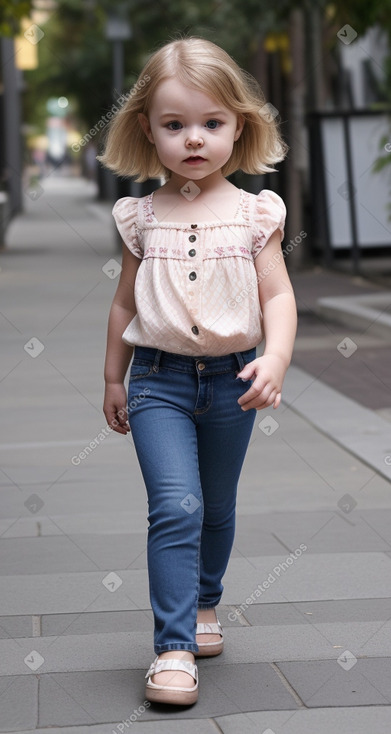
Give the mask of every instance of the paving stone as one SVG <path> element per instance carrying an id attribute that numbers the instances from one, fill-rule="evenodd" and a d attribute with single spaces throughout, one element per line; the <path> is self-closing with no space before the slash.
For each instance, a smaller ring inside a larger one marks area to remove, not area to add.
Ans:
<path id="1" fill-rule="evenodd" d="M 0 677 L 0 732 L 15 731 L 19 731 L 22 729 L 35 729 L 38 718 L 38 679 L 34 676 L 20 676 L 8 677 Z"/>
<path id="2" fill-rule="evenodd" d="M 315 376 L 322 374 L 322 381 L 344 395 L 356 401 L 365 407 L 375 410 L 391 405 L 390 399 L 389 374 L 386 366 L 390 364 L 391 354 L 391 348 L 386 346 L 373 348 L 358 347 L 357 352 L 348 360 L 340 355 L 337 356 L 336 347 L 348 335 L 356 342 L 349 329 L 345 329 L 345 332 L 335 336 L 334 343 L 327 348 L 318 351 L 309 347 L 307 351 L 296 351 L 293 361 L 294 365 L 301 368 Z M 329 367 L 324 370 L 325 363 L 330 363 Z"/>
<path id="3" fill-rule="evenodd" d="M 135 632 L 153 632 L 153 616 L 151 608 L 146 610 L 105 612 L 86 612 L 79 614 L 63 614 L 43 615 L 41 619 L 41 629 L 42 637 L 54 635 L 68 635 L 93 634 L 105 632 Z M 239 620 L 231 620 L 228 615 L 232 611 L 230 607 L 219 605 L 218 610 L 219 620 L 224 627 L 242 626 Z M 26 617 L 30 624 L 29 634 L 14 635 L 3 635 L 12 637 L 21 636 L 31 636 L 31 618 Z M 2 619 L 19 619 L 14 617 L 0 618 L 0 633 L 1 631 Z"/>
<path id="4" fill-rule="evenodd" d="M 118 721 L 102 724 L 81 726 L 80 724 L 77 728 L 77 734 L 115 734 L 121 734 L 125 731 L 130 731 L 134 734 L 156 734 L 156 721 L 140 721 L 129 718 L 137 715 L 132 711 L 125 720 Z M 186 722 L 186 734 L 216 734 L 216 726 L 212 720 L 203 719 L 193 720 L 188 719 Z M 162 713 L 162 717 L 159 721 L 159 734 L 183 734 L 183 722 L 174 718 L 165 721 Z M 65 726 L 60 728 L 56 727 L 50 727 L 50 734 L 76 734 L 74 726 L 69 727 Z M 34 730 L 34 734 L 48 734 L 48 728 L 39 728 Z M 24 731 L 17 734 L 31 734 L 31 731 Z M 129 719 L 131 723 L 131 729 L 129 729 Z"/>
<path id="5" fill-rule="evenodd" d="M 350 670 L 344 669 L 335 661 L 310 661 L 303 663 L 290 662 L 278 663 L 279 668 L 307 706 L 308 707 L 373 705 L 380 704 L 391 705 L 391 658 L 380 658 L 375 659 L 365 658 L 358 658 Z"/>
<path id="6" fill-rule="evenodd" d="M 96 570 L 110 570 L 114 568 L 146 568 L 146 542 L 145 534 L 135 533 L 124 535 L 65 535 L 50 537 L 26 538 L 14 538 L 0 539 L 0 554 L 2 558 L 2 574 L 5 576 L 19 573 L 30 574 Z"/>
<path id="7" fill-rule="evenodd" d="M 346 622 L 350 623 L 376 620 L 385 621 L 391 619 L 391 598 L 383 599 L 361 599 L 295 602 L 287 602 L 279 604 L 260 604 L 254 603 L 245 610 L 244 615 L 247 621 L 254 626 L 260 626 L 306 624 L 310 623 L 317 624 L 324 622 Z M 233 614 L 235 608 L 231 607 Z"/>
<path id="8" fill-rule="evenodd" d="M 232 558 L 224 579 L 223 604 L 239 606 L 262 584 L 273 574 L 276 580 L 264 589 L 260 598 L 268 603 L 275 602 L 317 600 L 335 598 L 384 598 L 384 589 L 391 580 L 391 564 L 388 556 L 380 553 L 342 554 L 321 554 L 313 555 L 304 553 L 292 566 L 287 566 L 288 555 L 263 558 Z M 146 609 L 150 607 L 147 575 L 145 570 L 117 570 L 115 571 L 123 582 L 114 593 L 110 593 L 101 582 L 108 575 L 104 572 L 48 574 L 11 576 L 0 578 L 0 595 L 3 615 L 70 613 L 89 611 L 100 611 Z M 345 582 L 349 577 L 349 585 Z"/>
<path id="9" fill-rule="evenodd" d="M 290 555 L 264 558 L 232 558 L 227 572 L 223 580 L 224 586 L 223 603 L 240 606 L 261 585 L 261 595 L 257 601 L 274 602 L 299 601 L 330 599 L 367 598 L 384 597 L 384 591 L 391 583 L 391 560 L 383 553 L 336 553 L 312 554 L 305 552 L 290 567 L 286 566 L 286 560 Z M 267 589 L 263 586 L 270 577 L 271 573 L 274 578 Z M 304 537 L 303 543 L 308 542 L 310 547 L 310 542 Z"/>
<path id="10" fill-rule="evenodd" d="M 40 713 L 39 726 L 71 726 L 101 722 L 120 721 L 128 716 L 144 702 L 145 670 L 128 671 L 94 672 L 42 675 L 40 682 Z M 200 685 L 199 700 L 195 706 L 182 708 L 174 706 L 153 705 L 142 714 L 139 721 L 160 720 L 164 714 L 176 719 L 210 718 L 224 714 L 241 712 L 248 706 L 249 710 L 278 708 L 291 709 L 296 706 L 294 699 L 285 688 L 279 677 L 271 667 L 263 664 L 255 665 L 221 666 L 213 674 L 203 671 L 200 663 Z"/>
<path id="11" fill-rule="evenodd" d="M 216 723 L 223 734 L 261 734 L 266 732 L 270 734 L 330 734 L 334 732 L 338 734 L 367 734 L 372 731 L 378 734 L 389 734 L 391 727 L 391 710 L 389 706 L 380 706 L 336 708 L 302 709 L 290 712 L 278 712 L 273 711 L 232 715 L 217 718 Z"/>
<path id="12" fill-rule="evenodd" d="M 8 517 L 0 520 L 0 538 L 49 536 L 58 535 L 95 534 L 106 535 L 138 533 L 145 525 L 145 533 L 147 529 L 146 509 L 139 510 L 135 507 L 132 511 L 93 513 L 83 513 L 64 515 L 58 515 L 54 514 L 50 517 L 40 514 L 30 517 Z"/>
<path id="13" fill-rule="evenodd" d="M 149 631 L 153 630 L 153 616 L 151 610 L 136 611 L 96 612 L 91 613 L 87 612 L 80 614 L 71 614 L 43 615 L 41 621 L 42 637 L 54 635 L 66 635 L 95 634 L 105 632 Z"/>
<path id="14" fill-rule="evenodd" d="M 286 549 L 293 551 L 298 547 L 305 537 L 311 539 L 309 553 L 353 551 L 391 551 L 391 509 L 384 508 L 382 520 L 373 520 L 373 514 L 366 510 L 359 509 L 360 496 L 356 498 L 341 491 L 329 511 L 276 513 L 272 515 L 242 515 L 238 517 L 232 557 L 264 555 L 275 555 Z M 347 515 L 338 505 L 337 499 L 343 504 L 343 497 L 348 497 L 348 501 L 357 504 Z"/>
<path id="15" fill-rule="evenodd" d="M 30 637 L 32 634 L 32 620 L 31 616 L 20 616 L 0 616 L 0 639 L 16 638 L 21 637 Z"/>
<path id="16" fill-rule="evenodd" d="M 391 622 L 376 621 L 363 623 L 308 623 L 307 627 L 301 624 L 252 627 L 227 627 L 224 632 L 225 648 L 222 656 L 203 659 L 203 667 L 212 668 L 222 664 L 252 664 L 290 660 L 336 660 L 341 651 L 348 648 L 357 656 L 391 656 Z M 153 650 L 152 625 L 149 631 L 106 632 L 77 635 L 71 633 L 54 636 L 0 640 L 0 675 L 31 675 L 31 668 L 25 662 L 26 657 L 35 651 L 44 659 L 38 670 L 43 674 L 58 672 L 133 669 L 148 667 Z"/>
<path id="17" fill-rule="evenodd" d="M 98 571 L 75 573 L 45 574 L 9 576 L 0 578 L 0 588 L 1 610 L 4 615 L 21 614 L 79 613 L 84 611 L 141 610 L 149 607 L 149 591 L 146 570 L 126 570 L 112 569 L 112 571 Z M 114 592 L 109 591 L 101 582 L 113 571 L 123 581 Z"/>
<path id="18" fill-rule="evenodd" d="M 307 628 L 300 624 L 277 626 L 230 628 L 225 630 L 225 647 L 223 660 L 229 664 L 251 662 L 275 662 L 283 660 L 336 660 L 339 654 L 348 648 L 357 656 L 391 656 L 391 620 L 362 623 L 307 623 Z M 206 658 L 204 665 L 212 668 L 220 661 L 216 658 Z"/>
<path id="19" fill-rule="evenodd" d="M 384 461 L 385 457 L 391 454 L 389 423 L 372 411 L 359 405 L 339 392 L 329 387 L 319 380 L 291 365 L 284 382 L 285 400 L 288 405 L 293 406 L 297 412 L 316 427 L 321 429 L 326 435 L 330 436 L 343 447 L 364 461 L 376 471 L 388 479 L 391 479 L 391 466 Z"/>

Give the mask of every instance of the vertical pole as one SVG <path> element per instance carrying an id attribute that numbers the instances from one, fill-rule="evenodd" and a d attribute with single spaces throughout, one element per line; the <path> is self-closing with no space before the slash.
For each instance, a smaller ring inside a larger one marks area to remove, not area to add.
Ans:
<path id="1" fill-rule="evenodd" d="M 289 228 L 286 239 L 291 239 L 299 235 L 303 225 L 302 178 L 302 172 L 306 165 L 304 158 L 304 142 L 303 138 L 304 122 L 304 109 L 305 79 L 306 75 L 304 61 L 304 32 L 303 15 L 301 10 L 295 8 L 290 15 L 290 28 L 289 32 L 292 63 L 292 70 L 290 75 L 288 91 L 288 126 L 289 133 L 288 142 L 290 149 L 288 154 L 287 177 L 287 209 L 289 217 Z M 305 259 L 303 248 L 306 246 L 302 243 L 291 251 L 287 264 L 292 266 L 292 269 L 299 269 Z M 306 244 L 308 240 L 303 240 Z"/>
<path id="2" fill-rule="evenodd" d="M 22 155 L 20 107 L 18 76 L 18 71 L 15 66 L 15 60 L 14 39 L 3 37 L 0 39 L 1 47 L 1 57 L 3 84 L 4 135 L 5 139 L 4 150 L 4 158 L 6 166 L 6 178 L 9 196 L 9 209 L 11 217 L 22 211 L 23 206 L 21 182 L 22 178 Z"/>
<path id="3" fill-rule="evenodd" d="M 355 194 L 355 189 L 353 183 L 353 173 L 352 156 L 350 140 L 349 123 L 349 117 L 346 112 L 342 114 L 344 140 L 344 144 L 346 157 L 348 196 L 349 211 L 351 227 L 352 239 L 351 257 L 352 263 L 352 270 L 355 275 L 359 274 L 360 252 L 357 233 L 357 227 L 356 210 L 354 198 Z"/>

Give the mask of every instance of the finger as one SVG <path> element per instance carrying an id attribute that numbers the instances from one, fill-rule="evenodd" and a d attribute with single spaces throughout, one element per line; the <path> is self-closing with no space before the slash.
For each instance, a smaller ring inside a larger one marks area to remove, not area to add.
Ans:
<path id="1" fill-rule="evenodd" d="M 121 409 L 117 411 L 116 417 L 119 422 L 121 426 L 125 426 L 128 422 L 128 418 L 127 409 L 125 408 L 121 408 Z"/>
<path id="2" fill-rule="evenodd" d="M 125 433 L 129 432 L 130 429 L 127 417 L 127 410 L 124 415 L 123 410 L 121 410 L 117 412 L 116 417 L 116 423 L 118 430 L 118 432 Z"/>
<path id="3" fill-rule="evenodd" d="M 248 410 L 254 408 L 257 410 L 261 410 L 271 406 L 274 402 L 276 398 L 277 394 L 277 390 L 273 390 L 270 392 L 268 392 L 264 395 L 258 395 L 258 397 L 248 403 L 245 404 L 244 409 Z"/>
<path id="4" fill-rule="evenodd" d="M 266 384 L 262 382 L 258 382 L 255 380 L 251 386 L 238 400 L 239 405 L 242 405 L 256 398 L 262 393 L 266 386 Z"/>
<path id="5" fill-rule="evenodd" d="M 108 426 L 114 431 L 120 433 L 125 434 L 131 429 L 126 429 L 126 427 L 121 425 L 116 412 L 114 408 L 104 411 Z"/>
<path id="6" fill-rule="evenodd" d="M 274 409 L 278 408 L 281 402 L 281 393 L 278 393 L 274 402 L 273 407 Z"/>
<path id="7" fill-rule="evenodd" d="M 130 429 L 129 427 L 120 425 L 117 419 L 115 418 L 114 418 L 111 424 L 111 426 L 112 430 L 119 433 L 123 435 L 126 435 Z"/>

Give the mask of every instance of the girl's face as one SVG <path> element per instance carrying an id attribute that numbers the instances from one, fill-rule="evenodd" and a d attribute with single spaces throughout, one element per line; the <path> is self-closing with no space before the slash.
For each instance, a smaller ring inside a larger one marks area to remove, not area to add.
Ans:
<path id="1" fill-rule="evenodd" d="M 179 176 L 179 184 L 190 180 L 200 180 L 220 170 L 229 159 L 232 153 L 234 142 L 240 137 L 244 124 L 244 118 L 232 112 L 204 93 L 184 85 L 173 78 L 162 81 L 153 95 L 149 116 L 139 113 L 139 121 L 150 142 L 154 144 L 161 163 L 172 172 L 174 178 Z"/>

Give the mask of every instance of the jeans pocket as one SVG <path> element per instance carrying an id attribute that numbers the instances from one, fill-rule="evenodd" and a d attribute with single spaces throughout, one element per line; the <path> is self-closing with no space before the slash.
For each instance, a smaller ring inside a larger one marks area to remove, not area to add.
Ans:
<path id="1" fill-rule="evenodd" d="M 137 359 L 133 361 L 131 365 L 129 377 L 129 381 L 137 380 L 138 379 L 145 378 L 149 376 L 153 373 L 153 363 Z"/>

